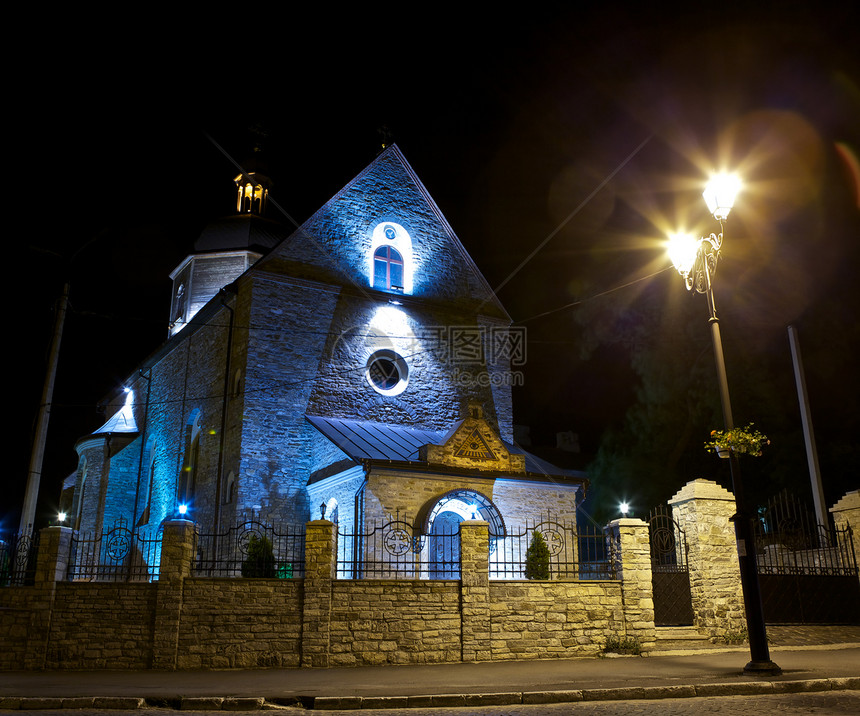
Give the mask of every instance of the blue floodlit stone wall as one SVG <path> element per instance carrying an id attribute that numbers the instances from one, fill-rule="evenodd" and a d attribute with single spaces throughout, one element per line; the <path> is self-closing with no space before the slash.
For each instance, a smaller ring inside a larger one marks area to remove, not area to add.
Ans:
<path id="1" fill-rule="evenodd" d="M 134 416 L 141 436 L 124 447 L 90 445 L 86 453 L 88 477 L 80 528 L 95 531 L 122 519 L 129 526 L 156 527 L 187 500 L 191 517 L 205 530 L 224 529 L 253 514 L 273 523 L 300 525 L 312 517 L 307 487 L 310 476 L 346 459 L 304 419 L 309 414 L 445 430 L 464 417 L 469 402 L 481 403 L 487 420 L 507 441 L 512 439 L 511 390 L 504 380 L 511 364 L 484 349 L 469 357 L 456 356 L 452 327 L 475 333 L 509 325 L 509 320 L 436 206 L 395 147 L 390 148 L 325 205 L 305 225 L 219 296 L 163 347 L 157 361 L 129 380 L 134 393 Z M 405 293 L 372 289 L 374 243 L 394 226 L 406 265 Z M 398 395 L 382 395 L 366 380 L 368 359 L 381 348 L 394 351 L 408 364 L 409 381 Z M 193 490 L 188 465 L 195 415 L 201 430 Z M 121 407 L 122 396 L 109 409 L 108 416 Z M 83 472 L 80 468 L 75 491 L 79 496 Z"/>

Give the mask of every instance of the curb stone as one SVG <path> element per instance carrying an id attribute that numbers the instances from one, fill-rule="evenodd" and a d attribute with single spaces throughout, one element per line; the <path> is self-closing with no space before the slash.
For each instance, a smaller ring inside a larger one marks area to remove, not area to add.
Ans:
<path id="1" fill-rule="evenodd" d="M 583 694 L 582 690 L 559 690 L 555 691 L 533 692 L 522 692 L 522 704 L 540 704 L 563 703 L 583 701 Z"/>
<path id="2" fill-rule="evenodd" d="M 739 683 L 711 684 L 701 684 L 695 686 L 696 695 L 702 697 L 706 696 L 755 695 L 773 693 L 773 682 L 741 682 Z"/>
<path id="3" fill-rule="evenodd" d="M 223 701 L 221 706 L 222 710 L 236 711 L 253 710 L 257 710 L 262 709 L 264 701 L 263 697 L 226 697 Z"/>
<path id="4" fill-rule="evenodd" d="M 406 696 L 320 696 L 300 699 L 306 706 L 315 710 L 450 707 L 526 704 L 544 704 L 589 701 L 607 701 L 749 695 L 813 692 L 836 690 L 860 690 L 860 676 L 771 682 L 767 681 L 689 685 L 682 685 L 526 692 L 507 692 L 467 694 L 433 694 Z M 91 708 L 117 711 L 143 709 L 147 704 L 146 699 L 134 697 L 81 697 L 65 698 L 43 697 L 0 697 L 0 709 L 12 710 L 63 709 Z M 267 703 L 263 697 L 184 697 L 176 706 L 183 710 L 212 710 L 235 711 L 264 709 Z"/>
<path id="5" fill-rule="evenodd" d="M 224 701 L 224 697 L 182 697 L 180 707 L 181 710 L 220 710 Z"/>
<path id="6" fill-rule="evenodd" d="M 116 710 L 131 710 L 140 709 L 145 707 L 145 699 L 133 697 L 96 697 L 92 699 L 92 707 L 97 709 Z"/>

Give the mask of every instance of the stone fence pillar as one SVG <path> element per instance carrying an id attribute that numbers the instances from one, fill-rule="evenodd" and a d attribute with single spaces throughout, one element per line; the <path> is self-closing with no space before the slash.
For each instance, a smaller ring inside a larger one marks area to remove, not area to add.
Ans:
<path id="1" fill-rule="evenodd" d="M 471 520 L 460 523 L 461 602 L 461 658 L 464 663 L 491 659 L 491 638 L 489 598 L 489 548 L 488 521 Z"/>
<path id="2" fill-rule="evenodd" d="M 31 618 L 23 667 L 28 670 L 45 669 L 51 620 L 56 592 L 56 584 L 66 579 L 71 545 L 72 529 L 68 527 L 55 526 L 41 529 L 35 571 L 34 584 L 28 600 L 31 613 Z"/>
<path id="3" fill-rule="evenodd" d="M 617 556 L 620 561 L 620 574 L 622 582 L 622 607 L 625 632 L 622 636 L 638 639 L 643 651 L 652 651 L 655 645 L 655 636 L 654 613 L 649 536 L 648 524 L 637 518 L 624 518 L 610 522 L 607 528 L 608 534 L 617 549 Z"/>
<path id="4" fill-rule="evenodd" d="M 187 520 L 172 520 L 164 523 L 159 573 L 156 596 L 156 610 L 154 622 L 152 667 L 156 669 L 167 669 L 172 670 L 177 668 L 179 630 L 181 626 L 181 613 L 183 593 L 183 580 L 191 574 L 192 561 L 195 557 L 197 532 L 195 523 Z"/>
<path id="5" fill-rule="evenodd" d="M 335 576 L 337 549 L 334 524 L 326 519 L 307 522 L 305 544 L 305 565 L 301 667 L 328 667 L 330 663 L 330 635 L 333 580 Z"/>
<path id="6" fill-rule="evenodd" d="M 845 494 L 830 510 L 833 515 L 835 526 L 841 530 L 850 527 L 852 534 L 852 540 L 855 560 L 860 561 L 860 490 L 855 490 Z"/>
<path id="7" fill-rule="evenodd" d="M 672 508 L 674 518 L 684 532 L 688 546 L 688 559 L 695 626 L 710 637 L 722 636 L 729 632 L 739 632 L 746 627 L 743 597 L 734 526 L 731 520 L 736 510 L 734 495 L 715 483 L 704 479 L 690 481 L 667 502 Z"/>

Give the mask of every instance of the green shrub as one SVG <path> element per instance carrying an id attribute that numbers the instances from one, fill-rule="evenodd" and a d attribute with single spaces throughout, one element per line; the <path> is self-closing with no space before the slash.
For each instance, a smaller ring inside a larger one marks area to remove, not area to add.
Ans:
<path id="1" fill-rule="evenodd" d="M 275 562 L 272 545 L 269 539 L 252 534 L 247 544 L 247 558 L 242 562 L 241 572 L 243 577 L 254 578 L 254 577 L 271 578 L 276 577 Z"/>
<path id="2" fill-rule="evenodd" d="M 526 553 L 525 576 L 528 579 L 545 580 L 550 578 L 549 569 L 549 562 L 550 554 L 546 543 L 540 531 L 534 530 L 531 542 Z"/>
<path id="3" fill-rule="evenodd" d="M 610 653 L 636 655 L 640 655 L 642 651 L 641 645 L 637 637 L 624 637 L 610 636 L 607 640 L 603 648 L 603 653 Z"/>
<path id="4" fill-rule="evenodd" d="M 747 640 L 748 636 L 746 627 L 742 627 L 739 631 L 729 631 L 717 638 L 718 641 L 729 645 L 737 645 L 745 643 Z"/>

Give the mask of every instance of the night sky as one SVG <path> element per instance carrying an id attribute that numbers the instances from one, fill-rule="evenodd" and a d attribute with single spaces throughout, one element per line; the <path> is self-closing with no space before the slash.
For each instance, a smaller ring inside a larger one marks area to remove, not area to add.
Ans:
<path id="1" fill-rule="evenodd" d="M 407 19 L 401 9 L 379 7 L 347 14 L 281 10 L 171 25 L 147 17 L 110 33 L 78 16 L 39 34 L 39 46 L 52 57 L 50 68 L 25 70 L 10 88 L 17 131 L 8 133 L 7 198 L 20 251 L 6 305 L 26 315 L 8 322 L 7 343 L 12 350 L 13 456 L 0 506 L 0 528 L 16 527 L 52 324 L 52 305 L 70 275 L 71 305 L 63 340 L 39 509 L 40 524 L 55 513 L 60 481 L 77 465 L 73 441 L 104 422 L 96 407 L 166 336 L 171 270 L 187 255 L 205 222 L 233 211 L 235 166 L 262 140 L 278 204 L 300 224 L 376 156 L 386 127 L 511 315 L 529 331 L 526 389 L 515 393 L 515 421 L 530 426 L 534 445 L 554 445 L 557 430 L 580 434 L 582 468 L 596 454 L 607 427 L 619 427 L 642 391 L 635 343 L 643 336 L 671 352 L 698 340 L 713 376 L 705 298 L 688 296 L 660 244 L 668 230 L 718 231 L 700 196 L 710 169 L 739 170 L 746 184 L 727 225 L 725 247 L 715 284 L 732 386 L 754 373 L 776 403 L 761 415 L 782 414 L 784 432 L 800 424 L 785 327 L 799 326 L 820 450 L 838 442 L 838 454 L 827 454 L 824 480 L 829 502 L 860 485 L 857 448 L 858 396 L 860 212 L 860 18 L 852 3 L 732 3 L 722 19 L 698 4 L 593 3 L 528 5 L 507 15 L 452 12 L 434 4 Z M 754 402 L 735 395 L 737 423 L 753 420 L 768 433 Z M 713 424 L 696 424 L 696 445 Z M 803 461 L 795 466 L 800 486 L 806 479 Z"/>

